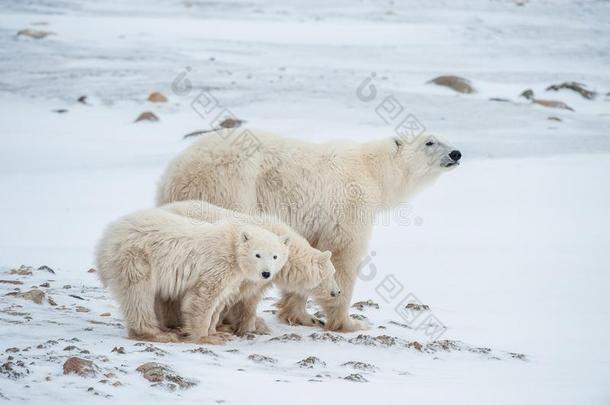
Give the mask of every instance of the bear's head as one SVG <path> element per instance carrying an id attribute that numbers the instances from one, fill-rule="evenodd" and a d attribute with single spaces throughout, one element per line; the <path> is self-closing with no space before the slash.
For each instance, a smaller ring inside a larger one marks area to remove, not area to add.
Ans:
<path id="1" fill-rule="evenodd" d="M 435 181 L 440 174 L 451 170 L 459 165 L 462 155 L 460 151 L 431 135 L 422 134 L 418 136 L 406 136 L 394 137 L 387 140 L 386 148 L 390 149 L 390 167 L 386 168 L 391 172 L 385 174 L 386 178 L 393 178 L 401 184 L 394 184 L 394 190 L 401 194 L 398 198 L 402 198 L 414 191 Z"/>
<path id="2" fill-rule="evenodd" d="M 311 266 L 313 274 L 317 275 L 313 281 L 314 289 L 313 287 L 312 294 L 314 297 L 327 300 L 339 297 L 341 291 L 335 277 L 336 270 L 331 260 L 331 251 L 319 252 L 319 253 L 313 258 Z"/>
<path id="3" fill-rule="evenodd" d="M 288 257 L 290 238 L 287 236 L 279 236 L 260 227 L 247 225 L 238 228 L 238 239 L 236 247 L 236 254 L 238 265 L 243 272 L 246 279 L 252 281 L 258 281 L 271 280 L 282 268 L 286 262 Z"/>

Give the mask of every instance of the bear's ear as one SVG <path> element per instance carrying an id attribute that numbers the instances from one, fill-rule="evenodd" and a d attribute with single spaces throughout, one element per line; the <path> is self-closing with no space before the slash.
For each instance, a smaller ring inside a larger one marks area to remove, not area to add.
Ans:
<path id="1" fill-rule="evenodd" d="M 286 235 L 280 237 L 280 241 L 285 245 L 288 246 L 290 242 L 290 236 Z"/>
<path id="2" fill-rule="evenodd" d="M 251 238 L 251 236 L 247 231 L 243 231 L 241 235 L 241 238 L 242 242 L 246 242 L 250 240 Z"/>

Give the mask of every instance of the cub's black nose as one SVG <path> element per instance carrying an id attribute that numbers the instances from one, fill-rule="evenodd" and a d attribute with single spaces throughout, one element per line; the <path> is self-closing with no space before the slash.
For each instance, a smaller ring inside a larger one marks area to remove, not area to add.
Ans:
<path id="1" fill-rule="evenodd" d="M 331 294 L 330 292 L 331 297 L 338 297 L 341 293 L 341 291 L 331 291 Z"/>
<path id="2" fill-rule="evenodd" d="M 266 271 L 264 272 L 261 273 L 261 274 L 263 278 L 268 279 L 270 276 L 270 272 Z"/>
<path id="3" fill-rule="evenodd" d="M 460 151 L 458 150 L 454 150 L 449 153 L 449 157 L 455 161 L 457 161 L 456 162 L 460 160 L 462 155 Z"/>

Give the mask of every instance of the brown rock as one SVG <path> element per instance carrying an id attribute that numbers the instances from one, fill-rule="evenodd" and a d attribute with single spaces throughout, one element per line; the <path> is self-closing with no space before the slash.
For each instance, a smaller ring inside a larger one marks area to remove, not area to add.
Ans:
<path id="1" fill-rule="evenodd" d="M 22 265 L 17 269 L 12 269 L 9 274 L 14 274 L 23 276 L 27 276 L 32 275 L 32 267 L 23 265 Z"/>
<path id="2" fill-rule="evenodd" d="M 159 92 L 153 92 L 148 96 L 147 100 L 151 102 L 167 102 L 168 100 L 166 96 Z"/>
<path id="3" fill-rule="evenodd" d="M 6 284 L 17 285 L 21 285 L 24 283 L 18 280 L 0 280 L 0 284 Z"/>
<path id="4" fill-rule="evenodd" d="M 469 94 L 477 92 L 472 86 L 469 80 L 458 76 L 448 75 L 444 75 L 431 80 L 427 83 L 432 83 L 450 88 L 460 93 Z"/>
<path id="5" fill-rule="evenodd" d="M 82 377 L 93 377 L 97 375 L 100 369 L 91 361 L 87 360 L 77 357 L 71 357 L 66 360 L 63 366 L 63 374 L 76 374 Z"/>
<path id="6" fill-rule="evenodd" d="M 41 291 L 36 289 L 32 289 L 32 290 L 25 292 L 12 292 L 5 295 L 9 296 L 13 296 L 19 298 L 30 300 L 36 303 L 37 304 L 42 304 L 43 301 L 45 297 L 45 293 Z"/>
<path id="7" fill-rule="evenodd" d="M 561 101 L 551 100 L 535 99 L 532 101 L 536 104 L 537 104 L 541 105 L 545 107 L 552 108 L 567 109 L 565 110 L 575 111 L 565 103 Z"/>
<path id="8" fill-rule="evenodd" d="M 101 313 L 99 316 L 103 317 L 107 317 L 111 316 L 111 313 L 107 312 L 103 312 L 105 313 Z"/>
<path id="9" fill-rule="evenodd" d="M 88 273 L 95 273 L 96 271 L 96 269 L 92 268 L 91 267 L 88 271 Z"/>
<path id="10" fill-rule="evenodd" d="M 75 310 L 77 312 L 83 313 L 87 313 L 90 312 L 90 309 L 87 308 L 82 306 L 77 306 Z"/>
<path id="11" fill-rule="evenodd" d="M 55 35 L 53 32 L 40 30 L 22 29 L 17 32 L 17 36 L 23 36 L 35 39 L 42 39 L 50 35 Z"/>
<path id="12" fill-rule="evenodd" d="M 245 122 L 239 119 L 230 118 L 226 118 L 218 125 L 223 128 L 228 129 L 235 128 L 240 126 Z"/>
<path id="13" fill-rule="evenodd" d="M 147 111 L 142 113 L 138 116 L 138 118 L 133 122 L 145 121 L 149 121 L 154 122 L 159 121 L 159 119 L 153 112 Z"/>
<path id="14" fill-rule="evenodd" d="M 596 94 L 594 91 L 588 90 L 584 84 L 576 82 L 564 82 L 564 83 L 552 85 L 546 88 L 547 91 L 558 91 L 562 89 L 566 89 L 571 90 L 580 94 L 584 98 L 591 100 L 595 98 Z"/>
<path id="15" fill-rule="evenodd" d="M 158 385 L 171 389 L 173 389 L 177 386 L 183 389 L 189 388 L 197 384 L 195 381 L 179 376 L 168 366 L 161 363 L 149 362 L 139 366 L 136 371 L 140 372 L 145 379 Z"/>

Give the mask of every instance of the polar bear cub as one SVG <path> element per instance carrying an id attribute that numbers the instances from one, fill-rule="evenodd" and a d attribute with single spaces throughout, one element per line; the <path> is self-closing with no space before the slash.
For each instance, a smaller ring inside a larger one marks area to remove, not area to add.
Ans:
<path id="1" fill-rule="evenodd" d="M 264 321 L 256 316 L 257 305 L 271 285 L 273 283 L 283 291 L 300 295 L 312 296 L 318 303 L 336 301 L 341 293 L 335 277 L 335 269 L 331 260 L 331 251 L 322 252 L 314 248 L 301 236 L 290 227 L 273 215 L 261 214 L 253 216 L 226 209 L 200 200 L 191 200 L 171 203 L 158 207 L 169 212 L 188 218 L 195 223 L 213 223 L 219 221 L 227 221 L 235 224 L 259 226 L 278 235 L 290 237 L 289 257 L 282 269 L 273 277 L 267 280 L 245 281 L 241 284 L 239 293 L 232 302 L 228 302 L 222 314 L 217 314 L 220 322 L 231 326 L 232 331 L 238 335 L 254 332 L 254 333 L 265 334 L 270 332 Z M 160 306 L 158 315 L 168 327 L 177 327 L 180 323 L 173 312 L 174 303 L 165 301 Z M 288 323 L 295 323 L 291 312 L 281 310 L 278 314 L 280 319 Z M 293 310 L 305 313 L 305 306 Z"/>
<path id="2" fill-rule="evenodd" d="M 272 279 L 287 261 L 289 240 L 288 236 L 279 236 L 260 227 L 246 224 L 236 224 L 223 221 L 212 224 L 193 221 L 165 210 L 156 208 L 135 212 L 109 225 L 98 245 L 97 252 L 97 263 L 98 273 L 104 285 L 110 287 L 120 303 L 128 329 L 130 338 L 168 342 L 179 341 L 178 335 L 169 331 L 160 325 L 155 313 L 155 299 L 180 301 L 179 310 L 183 325 L 182 330 L 190 341 L 200 343 L 214 343 L 210 333 L 214 333 L 213 317 L 238 290 L 242 282 Z"/>

